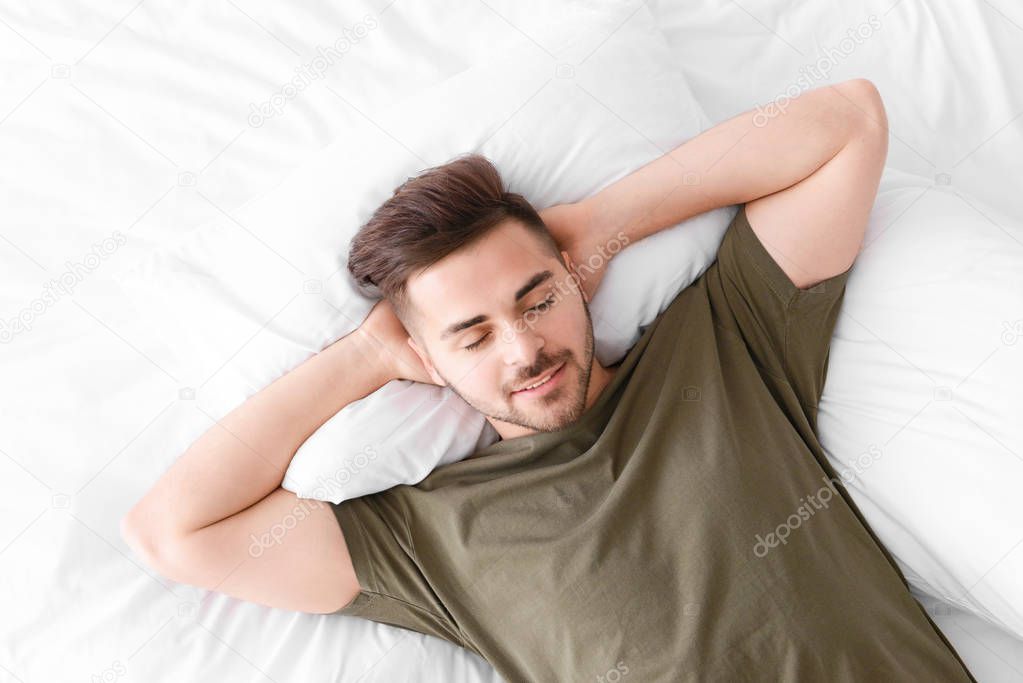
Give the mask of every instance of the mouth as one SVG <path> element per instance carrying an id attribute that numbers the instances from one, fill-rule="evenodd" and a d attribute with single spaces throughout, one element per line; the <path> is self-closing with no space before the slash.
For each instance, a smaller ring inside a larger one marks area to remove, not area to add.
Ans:
<path id="1" fill-rule="evenodd" d="M 528 397 L 539 396 L 553 390 L 556 386 L 560 385 L 566 363 L 564 362 L 551 371 L 534 381 L 527 383 L 526 387 L 533 387 L 531 388 L 525 388 L 512 392 L 512 395 Z"/>

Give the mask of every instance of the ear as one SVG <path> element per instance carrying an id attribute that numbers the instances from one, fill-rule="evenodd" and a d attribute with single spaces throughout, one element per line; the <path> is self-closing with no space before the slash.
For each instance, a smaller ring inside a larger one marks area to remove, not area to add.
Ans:
<path id="1" fill-rule="evenodd" d="M 406 339 L 409 345 L 417 355 L 430 376 L 434 383 L 440 386 L 447 386 L 447 382 L 437 373 L 434 366 L 426 353 L 422 351 L 411 336 Z"/>
<path id="2" fill-rule="evenodd" d="M 585 301 L 589 304 L 589 300 L 585 290 L 582 285 L 582 283 L 575 265 L 566 251 L 562 250 L 561 251 L 562 256 L 568 268 L 569 272 L 574 278 L 577 288 Z"/>

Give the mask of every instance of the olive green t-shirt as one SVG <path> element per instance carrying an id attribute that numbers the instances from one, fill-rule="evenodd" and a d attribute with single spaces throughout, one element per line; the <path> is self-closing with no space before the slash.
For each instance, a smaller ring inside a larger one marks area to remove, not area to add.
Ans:
<path id="1" fill-rule="evenodd" d="M 600 395 L 578 421 L 562 429 L 496 442 L 464 460 L 437 468 L 423 481 L 334 505 L 362 591 L 338 613 L 363 617 L 444 638 L 480 654 L 508 681 L 972 681 L 957 656 L 908 591 L 904 579 L 855 510 L 816 437 L 817 408 L 826 375 L 830 341 L 849 271 L 804 290 L 796 288 L 767 252 L 748 223 L 743 206 L 727 230 L 715 262 L 647 327 Z"/>

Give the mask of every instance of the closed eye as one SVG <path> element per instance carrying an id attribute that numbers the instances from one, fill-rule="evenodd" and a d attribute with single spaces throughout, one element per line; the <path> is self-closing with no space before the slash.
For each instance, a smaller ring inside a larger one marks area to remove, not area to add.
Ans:
<path id="1" fill-rule="evenodd" d="M 544 313 L 555 303 L 556 300 L 552 292 L 552 294 L 538 304 L 526 310 Z M 475 342 L 463 348 L 468 351 L 476 351 L 490 335 L 490 332 L 489 332 Z"/>
<path id="2" fill-rule="evenodd" d="M 531 307 L 528 311 L 535 311 L 544 312 L 548 309 L 554 304 L 555 300 L 554 296 L 555 295 L 551 294 L 544 300 L 535 306 Z"/>
<path id="3" fill-rule="evenodd" d="M 489 331 L 487 334 L 482 337 L 477 341 L 463 348 L 469 351 L 473 351 L 479 348 L 479 347 L 483 342 L 489 335 Z"/>

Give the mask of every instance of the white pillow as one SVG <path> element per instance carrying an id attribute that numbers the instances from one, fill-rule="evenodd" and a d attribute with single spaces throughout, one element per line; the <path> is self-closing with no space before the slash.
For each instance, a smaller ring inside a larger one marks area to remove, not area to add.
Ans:
<path id="1" fill-rule="evenodd" d="M 1023 637 L 1023 435 L 1023 226 L 948 185 L 888 171 L 881 185 L 863 248 L 851 273 L 831 347 L 828 376 L 820 404 L 818 426 L 826 453 L 869 523 L 915 587 L 970 611 Z"/>
<path id="2" fill-rule="evenodd" d="M 175 354 L 172 364 L 208 414 L 218 417 L 337 338 L 354 331 L 375 303 L 355 292 L 344 263 L 354 232 L 405 178 L 473 149 L 494 160 L 510 189 L 522 193 L 538 207 L 579 200 L 663 154 L 710 125 L 675 64 L 646 7 L 633 8 L 576 8 L 562 26 L 544 25 L 545 36 L 556 40 L 555 59 L 520 33 L 493 48 L 494 60 L 473 64 L 383 110 L 348 132 L 270 191 L 218 221 L 198 229 L 121 279 Z M 296 453 L 283 485 L 301 496 L 337 501 L 420 480 L 439 464 L 461 458 L 498 437 L 488 422 L 449 389 L 399 380 L 348 406 L 320 428 Z M 711 263 L 735 208 L 711 211 L 629 247 L 613 259 L 592 305 L 597 359 L 607 365 L 621 358 L 658 313 Z M 457 34 L 446 37 L 446 59 L 463 48 Z"/>

